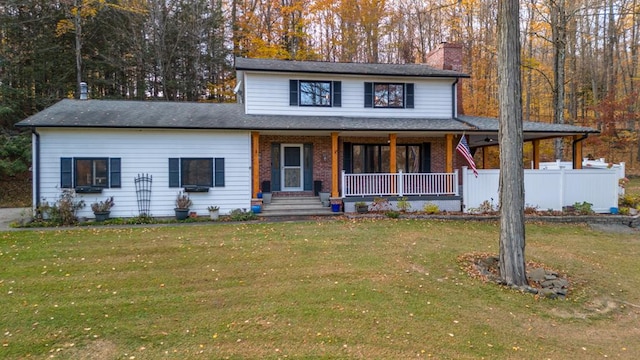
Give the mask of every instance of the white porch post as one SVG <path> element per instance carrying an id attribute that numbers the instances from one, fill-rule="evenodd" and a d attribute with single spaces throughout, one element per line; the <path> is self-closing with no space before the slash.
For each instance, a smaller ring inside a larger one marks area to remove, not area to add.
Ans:
<path id="1" fill-rule="evenodd" d="M 454 172 L 453 183 L 453 184 L 455 191 L 455 196 L 459 196 L 459 178 L 458 180 L 459 172 L 457 168 Z M 466 167 L 462 168 L 466 170 Z"/>
<path id="2" fill-rule="evenodd" d="M 404 196 L 404 181 L 403 174 L 402 170 L 399 170 L 397 175 L 398 193 L 399 196 Z"/>

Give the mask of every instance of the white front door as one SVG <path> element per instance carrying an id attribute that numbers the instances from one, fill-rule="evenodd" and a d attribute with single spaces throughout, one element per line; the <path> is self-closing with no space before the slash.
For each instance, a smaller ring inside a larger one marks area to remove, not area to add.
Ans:
<path id="1" fill-rule="evenodd" d="M 282 150 L 281 152 L 282 156 L 281 163 L 283 164 L 282 169 L 282 191 L 302 191 L 304 182 L 303 179 L 303 144 L 282 144 Z"/>

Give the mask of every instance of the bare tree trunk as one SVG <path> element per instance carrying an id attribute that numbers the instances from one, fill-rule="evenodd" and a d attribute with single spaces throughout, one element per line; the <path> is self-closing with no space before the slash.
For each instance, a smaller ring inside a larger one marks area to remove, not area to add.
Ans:
<path id="1" fill-rule="evenodd" d="M 79 98 L 81 93 L 82 71 L 82 37 L 82 19 L 81 14 L 82 10 L 81 7 L 82 1 L 75 0 L 74 5 L 76 12 L 74 17 L 75 37 L 75 49 L 76 71 L 76 83 L 77 93 L 76 98 Z"/>
<path id="2" fill-rule="evenodd" d="M 553 46 L 554 50 L 553 63 L 554 82 L 553 89 L 553 100 L 554 124 L 564 124 L 564 101 L 565 91 L 564 87 L 565 77 L 565 69 L 566 49 L 567 37 L 566 33 L 567 19 L 565 4 L 565 0 L 556 0 L 550 2 L 551 21 Z M 564 149 L 562 138 L 555 139 L 555 159 L 562 159 Z"/>
<path id="3" fill-rule="evenodd" d="M 520 71 L 521 59 L 519 33 L 519 0 L 498 0 L 498 80 L 499 118 L 500 168 L 500 234 L 499 255 L 500 277 L 506 284 L 521 286 L 528 284 L 525 267 L 524 189 L 523 150 L 522 95 Z"/>

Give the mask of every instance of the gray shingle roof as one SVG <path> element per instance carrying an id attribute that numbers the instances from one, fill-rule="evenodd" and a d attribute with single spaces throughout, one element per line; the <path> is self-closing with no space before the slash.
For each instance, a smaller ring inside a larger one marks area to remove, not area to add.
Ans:
<path id="1" fill-rule="evenodd" d="M 498 132 L 498 119 L 469 116 L 461 116 L 457 119 L 396 118 L 317 116 L 246 115 L 242 104 L 228 104 L 140 101 L 106 100 L 75 100 L 65 99 L 42 111 L 18 123 L 17 126 L 28 127 L 78 127 L 101 128 L 145 128 L 190 129 L 257 130 L 304 130 L 341 131 L 429 131 L 470 132 Z M 525 132 L 538 133 L 569 134 L 598 133 L 594 129 L 576 126 L 539 123 L 525 123 Z"/>
<path id="2" fill-rule="evenodd" d="M 262 59 L 254 59 L 237 57 L 235 66 L 237 70 L 271 71 L 276 72 L 286 72 L 309 73 L 332 74 L 368 75 L 430 77 L 469 78 L 468 74 L 450 70 L 441 70 L 422 64 L 389 64 L 355 63 L 325 62 L 317 61 L 305 61 Z"/>
<path id="3" fill-rule="evenodd" d="M 591 128 L 565 124 L 556 124 L 537 122 L 523 122 L 523 128 L 524 132 L 536 132 L 543 133 L 547 132 L 554 133 L 562 132 L 577 133 L 599 133 L 599 131 Z M 499 127 L 499 123 L 498 119 L 485 117 L 462 115 L 457 117 L 462 121 L 481 131 L 493 131 L 497 132 Z"/>

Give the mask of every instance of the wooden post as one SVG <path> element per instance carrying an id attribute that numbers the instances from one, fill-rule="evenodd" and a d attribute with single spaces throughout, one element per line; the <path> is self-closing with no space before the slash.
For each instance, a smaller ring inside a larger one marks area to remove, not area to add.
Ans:
<path id="1" fill-rule="evenodd" d="M 582 169 L 583 150 L 582 145 L 582 141 L 577 141 L 581 139 L 582 138 L 578 135 L 573 136 L 574 143 L 574 147 L 573 168 L 576 169 Z"/>
<path id="2" fill-rule="evenodd" d="M 446 148 L 445 157 L 445 173 L 453 173 L 453 141 L 454 137 L 453 134 L 446 134 L 445 137 Z"/>
<path id="3" fill-rule="evenodd" d="M 259 163 L 259 132 L 251 132 L 252 142 L 252 198 L 257 198 L 259 190 L 259 178 L 260 174 Z"/>
<path id="4" fill-rule="evenodd" d="M 397 134 L 393 133 L 394 134 L 389 134 L 389 140 L 390 150 L 389 154 L 390 158 L 390 173 L 396 173 L 397 171 L 397 156 L 396 158 L 397 150 L 396 146 L 397 142 Z"/>
<path id="5" fill-rule="evenodd" d="M 488 147 L 486 146 L 484 147 L 482 147 L 482 169 L 487 169 L 487 164 L 488 156 L 487 151 Z"/>
<path id="6" fill-rule="evenodd" d="M 396 159 L 397 150 L 396 146 L 397 142 L 397 134 L 393 133 L 389 135 L 389 141 L 390 149 L 389 154 L 390 160 L 389 162 L 390 166 L 389 173 L 394 174 L 397 172 L 397 157 Z M 391 179 L 392 183 L 390 184 L 392 191 L 398 192 L 397 185 L 394 178 Z"/>
<path id="7" fill-rule="evenodd" d="M 339 186 L 338 188 L 339 181 L 339 177 L 338 146 L 338 132 L 331 132 L 331 142 L 332 150 L 331 154 L 332 173 L 331 180 L 332 178 L 331 185 L 331 197 L 335 198 L 339 197 Z"/>
<path id="8" fill-rule="evenodd" d="M 532 141 L 533 149 L 533 168 L 535 169 L 539 169 L 540 167 L 540 140 L 534 140 Z"/>

